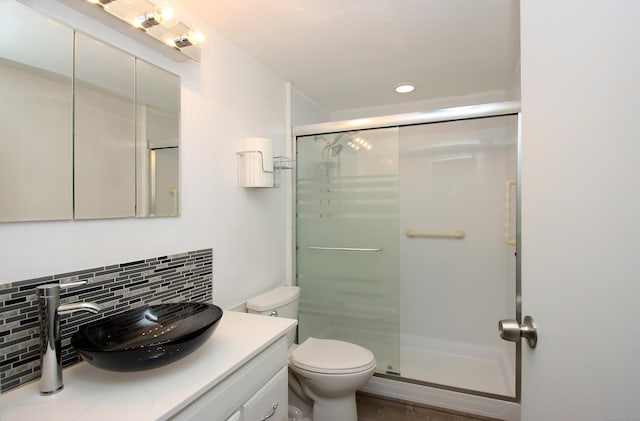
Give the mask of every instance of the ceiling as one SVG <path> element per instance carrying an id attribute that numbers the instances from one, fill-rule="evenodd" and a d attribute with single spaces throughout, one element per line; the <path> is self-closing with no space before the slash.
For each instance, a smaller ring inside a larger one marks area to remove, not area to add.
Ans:
<path id="1" fill-rule="evenodd" d="M 285 80 L 290 81 L 294 87 L 326 112 L 370 107 L 508 89 L 519 63 L 519 0 L 227 0 L 180 0 L 181 6 L 195 13 L 222 35 L 246 51 Z M 412 93 L 401 95 L 394 91 L 395 86 L 408 82 L 417 86 Z"/>

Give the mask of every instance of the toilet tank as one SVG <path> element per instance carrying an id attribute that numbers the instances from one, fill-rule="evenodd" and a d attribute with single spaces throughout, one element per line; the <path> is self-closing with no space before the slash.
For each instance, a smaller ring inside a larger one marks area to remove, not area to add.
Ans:
<path id="1" fill-rule="evenodd" d="M 248 313 L 259 314 L 270 316 L 298 319 L 299 287 L 295 286 L 281 286 L 254 297 L 248 300 L 246 305 Z M 290 346 L 295 342 L 296 332 L 295 326 L 287 334 L 288 345 Z"/>
<path id="2" fill-rule="evenodd" d="M 249 313 L 259 314 L 296 319 L 298 318 L 299 286 L 280 286 L 252 298 L 248 300 L 246 305 Z"/>

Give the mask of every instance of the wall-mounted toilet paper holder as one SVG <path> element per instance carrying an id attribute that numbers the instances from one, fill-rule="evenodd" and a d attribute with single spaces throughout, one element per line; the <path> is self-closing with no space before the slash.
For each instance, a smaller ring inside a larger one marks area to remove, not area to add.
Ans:
<path id="1" fill-rule="evenodd" d="M 273 170 L 269 170 L 265 164 L 265 158 L 262 151 L 257 150 L 255 151 L 245 151 L 237 152 L 238 160 L 238 187 L 249 188 L 275 188 L 279 187 L 281 179 L 280 171 L 287 170 L 291 170 L 295 168 L 295 159 L 282 156 L 273 156 Z"/>

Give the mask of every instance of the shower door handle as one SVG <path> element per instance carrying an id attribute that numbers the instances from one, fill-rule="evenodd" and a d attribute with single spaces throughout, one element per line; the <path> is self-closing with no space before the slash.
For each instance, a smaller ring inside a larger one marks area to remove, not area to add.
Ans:
<path id="1" fill-rule="evenodd" d="M 504 340 L 508 341 L 517 342 L 522 338 L 525 338 L 530 348 L 535 348 L 537 344 L 537 328 L 532 317 L 527 315 L 524 318 L 522 325 L 519 324 L 517 320 L 507 319 L 501 320 L 498 325 L 500 337 Z"/>

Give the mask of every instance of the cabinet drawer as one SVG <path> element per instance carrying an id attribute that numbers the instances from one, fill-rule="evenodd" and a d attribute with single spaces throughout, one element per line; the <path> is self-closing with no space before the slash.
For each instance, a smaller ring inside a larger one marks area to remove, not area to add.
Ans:
<path id="1" fill-rule="evenodd" d="M 288 368 L 283 368 L 247 402 L 242 407 L 242 421 L 287 421 L 288 411 Z"/>

